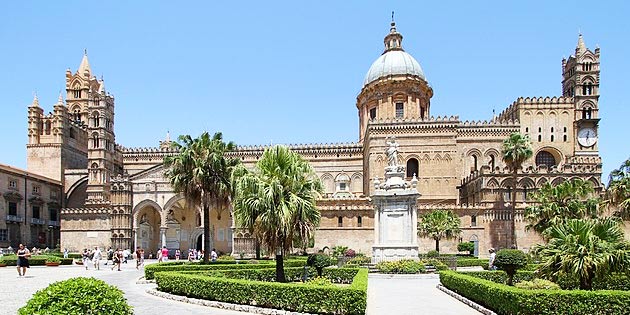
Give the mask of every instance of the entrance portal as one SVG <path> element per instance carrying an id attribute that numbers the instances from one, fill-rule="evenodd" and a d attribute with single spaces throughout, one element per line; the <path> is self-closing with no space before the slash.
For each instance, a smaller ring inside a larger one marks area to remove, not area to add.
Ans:
<path id="1" fill-rule="evenodd" d="M 197 250 L 201 250 L 202 249 L 203 239 L 203 234 L 202 234 L 198 236 L 196 244 L 196 248 Z"/>

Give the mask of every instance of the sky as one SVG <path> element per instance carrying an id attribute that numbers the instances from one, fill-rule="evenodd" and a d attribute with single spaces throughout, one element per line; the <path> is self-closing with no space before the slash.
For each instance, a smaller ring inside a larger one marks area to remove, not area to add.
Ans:
<path id="1" fill-rule="evenodd" d="M 590 1 L 178 1 L 3 1 L 0 5 L 0 117 L 0 163 L 26 168 L 27 108 L 36 93 L 45 112 L 51 112 L 61 90 L 65 90 L 65 69 L 76 71 L 86 48 L 93 74 L 104 78 L 107 90 L 116 97 L 115 129 L 117 142 L 126 147 L 156 147 L 169 131 L 172 137 L 182 134 L 198 135 L 203 131 L 222 131 L 225 139 L 241 144 L 354 142 L 358 140 L 358 120 L 356 102 L 366 72 L 383 51 L 383 38 L 389 30 L 392 9 L 406 51 L 417 59 L 435 93 L 430 105 L 432 116 L 457 115 L 463 120 L 488 120 L 521 96 L 557 96 L 561 94 L 561 59 L 574 53 L 579 31 L 583 34 L 587 48 L 601 47 L 600 124 L 599 150 L 603 160 L 603 180 L 630 155 L 628 142 L 630 109 L 626 93 L 630 68 L 630 18 L 630 1 L 612 1 L 596 4 Z"/>

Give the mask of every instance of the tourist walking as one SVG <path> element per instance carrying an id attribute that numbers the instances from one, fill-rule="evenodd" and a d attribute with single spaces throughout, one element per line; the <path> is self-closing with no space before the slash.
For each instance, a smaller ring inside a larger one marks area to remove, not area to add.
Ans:
<path id="1" fill-rule="evenodd" d="M 90 253 L 89 253 L 87 248 L 84 248 L 84 250 L 82 253 L 82 263 L 84 266 L 87 271 L 88 269 L 88 265 L 90 262 Z"/>
<path id="2" fill-rule="evenodd" d="M 140 266 L 143 265 L 144 261 L 144 250 L 139 247 L 138 246 L 135 253 L 136 255 L 136 269 L 139 269 Z"/>
<path id="3" fill-rule="evenodd" d="M 68 257 L 68 250 L 66 247 L 64 250 L 63 256 L 66 260 Z"/>
<path id="4" fill-rule="evenodd" d="M 194 260 L 194 251 L 191 249 L 189 249 L 188 254 L 188 261 L 191 262 Z"/>
<path id="5" fill-rule="evenodd" d="M 178 249 L 176 249 L 175 254 L 176 261 L 179 261 L 180 259 L 180 250 Z"/>
<path id="6" fill-rule="evenodd" d="M 92 262 L 93 260 L 94 267 L 96 270 L 100 270 L 100 261 L 102 258 L 102 253 L 99 247 L 97 245 L 94 249 L 93 253 L 93 257 Z"/>
<path id="7" fill-rule="evenodd" d="M 164 262 L 168 261 L 168 257 L 169 253 L 168 248 L 167 250 L 166 246 L 163 246 L 162 250 L 161 251 L 161 257 L 163 262 Z"/>
<path id="8" fill-rule="evenodd" d="M 23 244 L 19 244 L 19 248 L 17 252 L 17 256 L 18 258 L 16 263 L 17 269 L 19 276 L 25 276 L 26 270 L 26 268 L 30 268 L 29 261 L 30 256 L 31 258 L 31 254 L 30 252 Z"/>
<path id="9" fill-rule="evenodd" d="M 108 262 L 111 261 L 112 261 L 113 264 L 113 251 L 111 247 L 109 247 L 107 251 L 107 255 L 105 264 L 103 265 L 108 265 Z"/>
<path id="10" fill-rule="evenodd" d="M 112 270 L 117 267 L 117 271 L 121 271 L 121 265 L 123 257 L 122 252 L 120 248 L 117 248 L 113 255 L 113 263 Z"/>
<path id="11" fill-rule="evenodd" d="M 494 265 L 495 260 L 496 256 L 496 253 L 494 248 L 490 248 L 489 251 L 490 255 L 489 256 L 489 270 L 496 270 L 496 268 Z"/>
<path id="12" fill-rule="evenodd" d="M 216 250 L 213 248 L 210 255 L 211 257 L 212 262 L 216 262 L 216 261 L 218 257 Z"/>

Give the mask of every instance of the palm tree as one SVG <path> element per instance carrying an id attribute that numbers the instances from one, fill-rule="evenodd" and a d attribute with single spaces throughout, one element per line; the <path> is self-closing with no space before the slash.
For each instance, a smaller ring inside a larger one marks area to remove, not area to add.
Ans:
<path id="1" fill-rule="evenodd" d="M 533 154 L 529 137 L 516 132 L 511 134 L 508 138 L 503 141 L 502 150 L 502 158 L 505 163 L 511 167 L 512 171 L 512 179 L 513 183 L 511 209 L 511 240 L 514 247 L 517 248 L 517 243 L 515 221 L 516 192 L 518 171 L 522 166 L 523 162 L 531 157 Z"/>
<path id="2" fill-rule="evenodd" d="M 257 237 L 270 251 L 276 253 L 276 282 L 286 282 L 283 265 L 283 258 L 286 251 L 292 248 L 294 239 L 303 240 L 309 239 L 313 234 L 320 221 L 320 213 L 315 204 L 317 199 L 323 191 L 322 185 L 309 163 L 296 153 L 283 146 L 276 146 L 265 150 L 253 171 L 248 171 L 242 166 L 236 171 L 233 180 L 235 186 L 234 213 L 238 225 L 253 230 Z"/>
<path id="3" fill-rule="evenodd" d="M 618 219 L 610 217 L 602 219 L 571 219 L 551 227 L 544 232 L 549 242 L 544 245 L 537 245 L 533 247 L 533 253 L 542 261 L 539 271 L 550 280 L 555 281 L 561 276 L 566 275 L 579 279 L 579 288 L 583 290 L 592 290 L 593 279 L 607 275 L 613 272 L 626 272 L 630 266 L 630 244 L 626 241 Z"/>
<path id="4" fill-rule="evenodd" d="M 166 174 L 174 190 L 183 194 L 188 205 L 199 205 L 203 208 L 204 221 L 203 225 L 204 231 L 204 263 L 209 263 L 210 243 L 210 207 L 217 209 L 219 216 L 223 209 L 228 204 L 233 193 L 230 179 L 233 168 L 239 164 L 240 160 L 236 158 L 226 158 L 226 153 L 235 149 L 235 144 L 232 142 L 224 143 L 222 133 L 218 132 L 211 137 L 208 132 L 203 132 L 198 138 L 194 139 L 188 135 L 182 135 L 171 145 L 177 150 L 178 154 L 164 158 L 164 164 L 167 168 Z"/>
<path id="5" fill-rule="evenodd" d="M 606 194 L 607 203 L 617 208 L 616 215 L 624 219 L 630 218 L 630 158 L 621 165 L 619 169 L 616 169 L 611 172 L 607 189 Z"/>
<path id="6" fill-rule="evenodd" d="M 418 235 L 421 237 L 429 237 L 435 239 L 435 250 L 439 252 L 439 243 L 441 239 L 452 239 L 458 236 L 461 232 L 460 228 L 461 222 L 459 217 L 449 210 L 437 210 L 425 213 L 419 218 L 422 219 L 418 223 Z"/>
<path id="7" fill-rule="evenodd" d="M 599 207 L 600 200 L 597 198 L 589 198 L 594 191 L 592 184 L 581 179 L 576 179 L 571 181 L 567 181 L 555 186 L 547 183 L 537 192 L 533 195 L 533 199 L 538 202 L 536 205 L 528 207 L 525 211 L 525 216 L 529 223 L 525 229 L 532 229 L 541 234 L 549 227 L 563 222 L 568 219 L 595 218 L 599 213 Z"/>

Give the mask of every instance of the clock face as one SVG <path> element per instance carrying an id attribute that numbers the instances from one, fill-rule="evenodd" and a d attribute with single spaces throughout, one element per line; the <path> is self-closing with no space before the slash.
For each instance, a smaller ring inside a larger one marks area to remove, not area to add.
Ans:
<path id="1" fill-rule="evenodd" d="M 583 128 L 578 131 L 578 143 L 584 147 L 590 147 L 594 145 L 597 141 L 597 135 L 596 131 L 592 128 Z"/>

